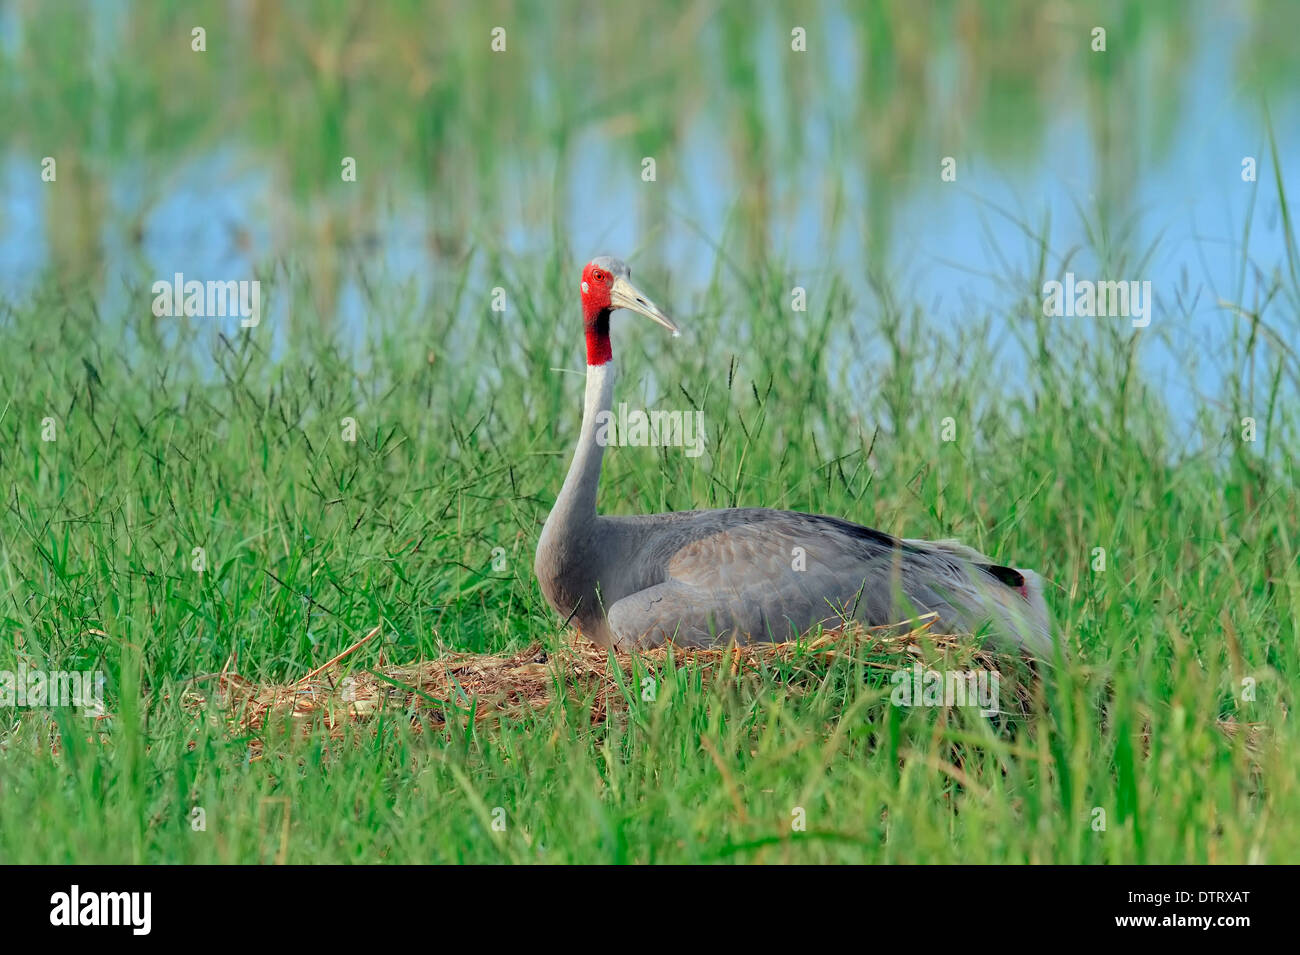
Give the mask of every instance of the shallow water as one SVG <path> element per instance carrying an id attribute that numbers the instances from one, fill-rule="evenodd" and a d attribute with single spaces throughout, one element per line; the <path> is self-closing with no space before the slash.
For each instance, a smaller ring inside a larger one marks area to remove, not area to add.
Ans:
<path id="1" fill-rule="evenodd" d="M 1189 423 L 1195 396 L 1224 394 L 1230 347 L 1245 325 L 1225 303 L 1254 307 L 1291 268 L 1277 178 L 1293 193 L 1300 182 L 1300 103 L 1294 58 L 1277 60 L 1276 40 L 1300 19 L 1292 5 L 1215 5 L 1118 5 L 1108 15 L 1107 52 L 1089 50 L 1091 19 L 1079 5 L 1005 4 L 915 13 L 889 4 L 858 19 L 832 4 L 807 21 L 774 13 L 755 23 L 733 6 L 632 14 L 637 51 L 608 50 L 621 26 L 602 18 L 573 38 L 517 7 L 509 61 L 485 52 L 488 20 L 467 19 L 410 74 L 408 32 L 423 29 L 419 14 L 392 12 L 364 21 L 351 41 L 297 6 L 299 47 L 278 44 L 292 22 L 240 4 L 203 7 L 211 51 L 187 51 L 188 18 L 151 18 L 155 5 L 120 2 L 38 19 L 37 7 L 8 7 L 0 20 L 9 133 L 0 153 L 0 295 L 19 303 L 44 282 L 86 281 L 106 317 L 147 309 L 149 284 L 178 272 L 200 280 L 299 274 L 312 301 L 273 294 L 263 323 L 280 350 L 300 308 L 357 343 L 382 319 L 388 289 L 416 308 L 436 308 L 436 289 L 463 271 L 467 248 L 491 248 L 503 259 L 549 254 L 558 234 L 575 262 L 609 251 L 670 276 L 674 310 L 689 326 L 692 303 L 718 270 L 776 260 L 816 307 L 831 275 L 843 276 L 854 295 L 853 323 L 868 323 L 878 310 L 867 274 L 885 275 L 896 298 L 921 305 L 937 335 L 990 315 L 1000 330 L 1040 305 L 1039 237 L 1047 236 L 1046 278 L 1148 280 L 1154 300 L 1149 327 L 1132 329 L 1128 318 L 1058 318 L 1062 322 L 1116 323 L 1142 338 L 1142 366 Z M 70 32 L 67 61 L 34 74 L 40 30 Z M 1266 318 L 1295 323 L 1294 294 L 1277 296 Z M 359 182 L 338 183 L 338 153 L 358 155 Z M 510 284 L 478 256 L 471 284 Z M 809 51 L 790 50 L 789 22 L 804 22 Z M 40 181 L 42 155 L 59 158 L 58 183 Z M 942 157 L 956 159 L 956 182 L 940 181 Z M 1008 347 L 1004 380 L 1014 382 L 1019 354 Z M 656 158 L 656 181 L 642 180 L 642 155 Z M 1242 161 L 1256 159 L 1258 182 L 1243 182 Z M 130 39 L 171 53 L 141 58 Z M 731 315 L 723 322 L 760 325 L 765 316 Z M 1281 169 L 1272 167 L 1266 102 Z M 360 46 L 352 74 L 341 64 Z"/>

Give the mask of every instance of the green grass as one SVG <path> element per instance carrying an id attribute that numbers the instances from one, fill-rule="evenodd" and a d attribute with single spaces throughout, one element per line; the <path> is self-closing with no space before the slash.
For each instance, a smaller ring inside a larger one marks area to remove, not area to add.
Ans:
<path id="1" fill-rule="evenodd" d="M 607 457 L 601 505 L 611 513 L 758 504 L 832 513 L 908 536 L 954 536 L 1043 572 L 1069 658 L 1038 686 L 1030 713 L 994 725 L 961 711 L 890 706 L 887 687 L 845 662 L 790 683 L 781 672 L 711 684 L 690 668 L 664 675 L 651 704 L 631 685 L 625 709 L 595 728 L 575 701 L 527 716 L 415 730 L 401 712 L 362 726 L 344 743 L 269 727 L 252 762 L 249 739 L 181 707 L 185 680 L 234 664 L 250 680 L 295 680 L 382 623 L 383 636 L 348 661 L 356 667 L 429 658 L 445 648 L 497 651 L 564 638 L 530 575 L 534 542 L 568 463 L 582 395 L 581 371 L 580 326 L 572 293 L 576 257 L 543 261 L 464 262 L 464 299 L 440 293 L 428 313 L 379 298 L 358 355 L 298 311 L 278 330 L 124 314 L 92 320 L 90 301 L 53 290 L 2 312 L 0 475 L 5 492 L 1 665 L 103 670 L 110 718 L 96 725 L 68 710 L 4 710 L 0 741 L 0 859 L 17 862 L 738 861 L 1234 862 L 1290 860 L 1300 849 L 1300 780 L 1291 710 L 1300 675 L 1295 618 L 1300 607 L 1294 399 L 1227 409 L 1206 400 L 1192 440 L 1171 438 L 1170 411 L 1138 373 L 1130 329 L 1016 318 L 1028 373 L 1008 388 L 983 333 L 937 337 L 882 284 L 875 299 L 855 302 L 832 276 L 811 288 L 809 312 L 792 321 L 780 266 L 728 273 L 675 309 L 697 335 L 676 341 L 635 320 L 615 318 L 615 353 L 623 372 L 616 400 L 704 410 L 710 453 L 694 462 L 677 450 L 614 449 Z M 477 268 L 505 276 L 510 311 L 491 314 L 468 276 Z M 1266 724 L 1269 736 L 1255 754 L 1220 729 L 1221 719 Z M 1280 332 L 1294 319 L 1292 288 L 1257 319 Z M 1240 440 L 1242 415 L 1258 417 L 1260 441 Z M 454 342 L 472 343 L 478 362 L 456 361 Z M 341 440 L 342 418 L 358 419 L 358 441 Z M 942 418 L 956 419 L 957 441 L 939 440 Z M 193 806 L 205 810 L 206 832 L 191 829 Z M 806 811 L 807 832 L 791 831 L 796 806 Z M 57 440 L 41 440 L 44 418 L 56 419 Z M 206 572 L 192 570 L 194 547 L 206 550 Z M 647 290 L 671 284 L 641 267 Z M 1106 571 L 1093 571 L 1095 547 L 1106 548 Z M 273 330 L 291 345 L 272 359 Z"/>

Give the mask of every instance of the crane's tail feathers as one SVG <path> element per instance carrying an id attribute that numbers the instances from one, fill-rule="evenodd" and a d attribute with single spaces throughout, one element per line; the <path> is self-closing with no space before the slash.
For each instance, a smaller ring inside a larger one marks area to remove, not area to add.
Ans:
<path id="1" fill-rule="evenodd" d="M 1017 568 L 1025 582 L 1022 591 L 1028 610 L 1025 616 L 1033 634 L 1037 637 L 1035 649 L 1042 655 L 1050 657 L 1053 647 L 1053 623 L 1046 600 L 1044 581 L 1036 572 L 1027 569 Z"/>
<path id="2" fill-rule="evenodd" d="M 1053 650 L 1052 621 L 1045 597 L 1044 582 L 1038 574 L 1031 570 L 1000 565 L 982 553 L 956 540 L 929 541 L 910 539 L 903 542 L 914 547 L 955 559 L 974 566 L 979 572 L 970 579 L 983 598 L 974 602 L 984 605 L 987 613 L 996 610 L 995 633 L 1000 642 L 1014 644 L 1015 648 L 1043 658 L 1050 658 Z M 978 609 L 972 605 L 968 611 L 978 613 Z"/>
<path id="3" fill-rule="evenodd" d="M 1043 579 L 1034 571 L 1022 568 L 1018 568 L 1025 581 L 1026 600 L 1036 621 L 1044 632 L 1050 633 L 1052 621 L 1045 596 L 1045 587 Z"/>
<path id="4" fill-rule="evenodd" d="M 1015 648 L 1040 658 L 1050 659 L 1053 652 L 1052 621 L 1045 597 L 1043 580 L 1036 572 L 1026 569 L 981 564 L 977 566 L 989 583 L 979 588 L 996 604 L 998 621 L 997 636 L 1015 644 Z"/>

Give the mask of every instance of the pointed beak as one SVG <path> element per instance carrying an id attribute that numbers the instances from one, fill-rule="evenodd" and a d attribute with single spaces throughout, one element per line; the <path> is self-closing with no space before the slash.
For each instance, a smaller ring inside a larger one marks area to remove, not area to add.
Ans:
<path id="1" fill-rule="evenodd" d="M 676 335 L 680 334 L 680 328 L 663 311 L 643 294 L 626 278 L 618 276 L 610 291 L 610 303 L 615 308 L 625 308 L 643 315 L 662 325 Z"/>

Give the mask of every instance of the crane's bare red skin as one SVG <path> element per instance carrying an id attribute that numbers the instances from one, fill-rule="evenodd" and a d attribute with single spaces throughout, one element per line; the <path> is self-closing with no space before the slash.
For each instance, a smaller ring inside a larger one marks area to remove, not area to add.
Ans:
<path id="1" fill-rule="evenodd" d="M 614 276 L 589 262 L 584 269 L 582 277 L 582 300 L 587 350 L 587 365 L 604 365 L 612 359 L 612 349 L 609 336 L 609 322 L 611 309 L 610 291 Z"/>

